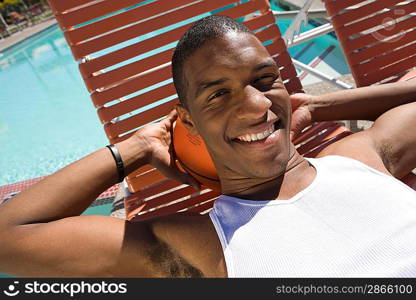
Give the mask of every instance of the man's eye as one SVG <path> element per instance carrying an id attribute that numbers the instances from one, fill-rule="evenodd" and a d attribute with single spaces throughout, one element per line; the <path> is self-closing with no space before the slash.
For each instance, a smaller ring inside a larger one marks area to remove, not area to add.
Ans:
<path id="1" fill-rule="evenodd" d="M 254 81 L 254 87 L 258 88 L 260 90 L 266 90 L 270 89 L 273 84 L 277 78 L 275 77 L 277 76 L 267 75 L 265 76 L 263 76 Z"/>
<path id="2" fill-rule="evenodd" d="M 216 92 L 213 95 L 208 98 L 208 101 L 210 101 L 214 99 L 222 96 L 226 94 L 227 93 L 229 92 L 225 90 L 221 90 Z"/>

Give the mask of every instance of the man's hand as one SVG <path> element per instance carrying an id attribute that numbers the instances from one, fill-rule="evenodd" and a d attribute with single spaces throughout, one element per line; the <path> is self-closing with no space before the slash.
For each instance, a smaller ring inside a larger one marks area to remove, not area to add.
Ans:
<path id="1" fill-rule="evenodd" d="M 173 149 L 172 137 L 173 131 L 173 124 L 177 118 L 177 113 L 175 109 L 173 109 L 166 118 L 158 122 L 147 125 L 142 128 L 135 133 L 132 138 L 142 142 L 146 150 L 146 162 L 154 166 L 162 172 L 167 177 L 181 182 L 190 185 L 199 191 L 200 185 L 193 177 L 186 173 L 180 171 L 176 164 Z"/>
<path id="2" fill-rule="evenodd" d="M 314 96 L 302 93 L 297 93 L 290 96 L 292 107 L 292 115 L 291 128 L 290 135 L 292 140 L 296 139 L 302 131 L 304 129 L 309 126 L 313 123 L 312 115 L 308 105 L 313 101 Z"/>

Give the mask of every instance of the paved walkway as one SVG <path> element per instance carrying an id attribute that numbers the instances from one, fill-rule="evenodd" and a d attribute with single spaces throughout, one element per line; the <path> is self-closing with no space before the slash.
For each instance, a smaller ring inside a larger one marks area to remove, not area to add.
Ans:
<path id="1" fill-rule="evenodd" d="M 36 34 L 37 33 L 42 31 L 56 24 L 56 21 L 54 17 L 51 17 L 51 18 L 33 26 L 29 27 L 26 28 L 21 31 L 17 32 L 10 36 L 3 39 L 0 39 L 0 53 L 10 47 Z"/>

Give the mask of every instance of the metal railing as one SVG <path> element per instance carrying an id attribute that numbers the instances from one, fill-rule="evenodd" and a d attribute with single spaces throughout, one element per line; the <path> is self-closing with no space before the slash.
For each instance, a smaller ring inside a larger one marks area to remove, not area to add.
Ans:
<path id="1" fill-rule="evenodd" d="M 301 32 L 302 24 L 308 24 L 308 18 L 312 18 L 327 19 L 328 17 L 325 9 L 317 9 L 309 10 L 315 0 L 307 0 L 304 5 L 300 10 L 290 11 L 272 11 L 277 20 L 286 19 L 294 19 L 284 34 L 283 37 L 288 48 L 295 46 L 331 32 L 335 30 L 330 22 L 327 23 L 304 32 Z M 354 87 L 340 80 L 319 71 L 311 66 L 305 64 L 293 58 L 292 60 L 295 66 L 315 77 L 341 89 L 350 89 Z"/>

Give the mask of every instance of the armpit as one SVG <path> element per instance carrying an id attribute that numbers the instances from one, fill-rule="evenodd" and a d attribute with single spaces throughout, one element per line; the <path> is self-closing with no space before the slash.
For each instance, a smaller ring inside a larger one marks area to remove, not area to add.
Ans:
<path id="1" fill-rule="evenodd" d="M 202 272 L 198 269 L 191 265 L 177 253 L 177 251 L 164 242 L 159 240 L 158 243 L 149 249 L 150 252 L 149 255 L 151 263 L 153 264 L 152 269 L 157 270 L 160 277 L 174 277 L 172 278 L 181 277 L 189 278 L 198 277 L 196 278 L 204 277 Z"/>
<path id="2" fill-rule="evenodd" d="M 379 144 L 378 150 L 379 148 L 379 153 L 384 165 L 389 172 L 394 175 L 397 172 L 395 172 L 400 160 L 400 157 L 397 152 L 395 154 L 393 147 L 390 143 L 383 141 Z"/>

